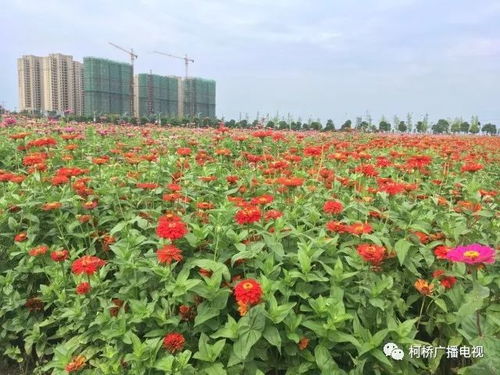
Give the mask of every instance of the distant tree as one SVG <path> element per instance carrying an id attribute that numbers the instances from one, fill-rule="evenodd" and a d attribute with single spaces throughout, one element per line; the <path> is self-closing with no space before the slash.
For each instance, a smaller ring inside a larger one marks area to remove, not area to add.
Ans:
<path id="1" fill-rule="evenodd" d="M 467 133 L 469 132 L 470 124 L 467 122 L 462 122 L 460 125 L 460 131 L 465 132 L 463 133 Z"/>
<path id="2" fill-rule="evenodd" d="M 369 123 L 367 121 L 363 121 L 358 125 L 360 126 L 356 129 L 362 130 L 361 131 L 365 132 L 367 131 L 369 127 Z"/>
<path id="3" fill-rule="evenodd" d="M 270 128 L 274 128 L 275 124 L 273 121 L 268 121 L 268 124 L 267 122 L 266 127 Z"/>
<path id="4" fill-rule="evenodd" d="M 322 125 L 321 122 L 317 121 L 313 121 L 310 125 L 310 128 L 314 130 L 320 130 L 322 129 Z"/>
<path id="5" fill-rule="evenodd" d="M 373 121 L 372 117 L 368 111 L 366 113 L 366 122 L 368 123 L 369 127 L 372 127 L 373 125 Z"/>
<path id="6" fill-rule="evenodd" d="M 330 118 L 329 121 L 328 119 L 325 127 L 325 131 L 333 131 L 335 130 L 335 126 L 332 120 Z"/>
<path id="7" fill-rule="evenodd" d="M 347 119 L 341 127 L 341 130 L 346 130 L 351 129 L 351 127 L 352 123 L 350 119 L 348 121 Z"/>
<path id="8" fill-rule="evenodd" d="M 302 123 L 299 119 L 299 121 L 295 122 L 293 127 L 291 128 L 294 130 L 300 130 L 302 127 Z"/>
<path id="9" fill-rule="evenodd" d="M 479 128 L 481 127 L 481 124 L 479 120 L 478 116 L 472 116 L 471 119 L 471 128 L 473 125 L 476 129 L 476 127 Z"/>
<path id="10" fill-rule="evenodd" d="M 416 125 L 416 128 L 417 132 L 421 133 L 425 131 L 424 126 L 424 125 L 423 121 L 418 121 Z"/>
<path id="11" fill-rule="evenodd" d="M 481 130 L 482 130 L 482 132 L 492 135 L 495 135 L 496 133 L 496 125 L 489 123 L 483 126 Z"/>
<path id="12" fill-rule="evenodd" d="M 440 134 L 443 133 L 447 133 L 449 129 L 449 124 L 447 120 L 441 119 L 440 118 L 437 123 L 433 125 L 432 129 L 434 133 Z"/>
<path id="13" fill-rule="evenodd" d="M 398 129 L 400 122 L 401 122 L 398 116 L 396 114 L 393 118 L 393 129 Z"/>
<path id="14" fill-rule="evenodd" d="M 362 117 L 356 117 L 355 128 L 356 129 L 358 129 L 359 130 L 361 126 L 362 121 Z"/>
<path id="15" fill-rule="evenodd" d="M 407 119 L 406 123 L 408 131 L 411 133 L 413 129 L 413 123 L 412 114 L 410 113 L 407 114 Z"/>
<path id="16" fill-rule="evenodd" d="M 282 121 L 279 122 L 278 127 L 280 130 L 284 130 L 289 128 L 289 126 L 287 122 L 282 120 Z"/>
<path id="17" fill-rule="evenodd" d="M 391 130 L 391 124 L 384 119 L 382 119 L 379 124 L 379 130 L 385 132 L 387 132 Z"/>
<path id="18" fill-rule="evenodd" d="M 479 124 L 478 122 L 473 122 L 470 127 L 469 130 L 470 133 L 475 134 L 479 133 L 480 129 Z"/>
<path id="19" fill-rule="evenodd" d="M 451 126 L 450 130 L 452 133 L 456 133 L 460 132 L 460 122 L 454 121 Z"/>
<path id="20" fill-rule="evenodd" d="M 407 127 L 406 123 L 404 121 L 400 121 L 400 123 L 398 125 L 398 130 L 401 132 L 406 132 L 408 128 Z"/>
<path id="21" fill-rule="evenodd" d="M 423 132 L 427 132 L 427 131 L 429 128 L 429 115 L 426 113 L 422 121 L 423 123 Z"/>
<path id="22" fill-rule="evenodd" d="M 310 130 L 310 125 L 307 123 L 303 123 L 302 126 L 302 128 L 300 129 L 305 130 Z"/>

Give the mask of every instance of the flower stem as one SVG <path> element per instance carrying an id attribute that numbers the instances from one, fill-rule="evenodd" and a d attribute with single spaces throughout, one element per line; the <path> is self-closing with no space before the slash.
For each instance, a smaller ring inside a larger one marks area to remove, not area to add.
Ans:
<path id="1" fill-rule="evenodd" d="M 424 306 L 425 302 L 425 295 L 422 300 L 421 308 L 420 309 L 418 321 L 417 326 L 417 330 L 418 330 L 421 320 Z"/>

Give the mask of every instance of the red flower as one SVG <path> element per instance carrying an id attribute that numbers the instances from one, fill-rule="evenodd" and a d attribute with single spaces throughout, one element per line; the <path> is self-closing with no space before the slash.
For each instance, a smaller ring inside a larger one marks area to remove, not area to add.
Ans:
<path id="1" fill-rule="evenodd" d="M 274 197 L 272 195 L 266 194 L 264 195 L 263 195 L 253 198 L 250 203 L 255 205 L 262 204 L 262 205 L 270 203 L 274 200 Z"/>
<path id="2" fill-rule="evenodd" d="M 310 340 L 308 338 L 304 337 L 302 337 L 299 341 L 298 346 L 299 350 L 304 350 L 308 347 L 309 343 Z"/>
<path id="3" fill-rule="evenodd" d="M 180 218 L 171 214 L 160 217 L 156 231 L 156 233 L 160 238 L 164 238 L 172 240 L 178 239 L 184 237 L 188 232 L 186 225 Z"/>
<path id="4" fill-rule="evenodd" d="M 434 278 L 438 278 L 444 274 L 446 272 L 443 270 L 437 269 L 439 270 L 435 270 L 432 274 L 433 279 Z"/>
<path id="5" fill-rule="evenodd" d="M 68 250 L 61 250 L 59 251 L 53 251 L 51 254 L 52 261 L 53 260 L 57 262 L 62 262 L 69 258 L 69 254 Z"/>
<path id="6" fill-rule="evenodd" d="M 94 256 L 90 256 L 86 255 L 74 261 L 72 265 L 72 272 L 76 274 L 81 274 L 86 273 L 84 274 L 90 275 L 94 274 L 97 270 L 106 264 L 106 261 Z"/>
<path id="7" fill-rule="evenodd" d="M 461 168 L 461 172 L 475 172 L 480 170 L 483 169 L 483 165 L 477 163 L 471 162 L 467 162 L 469 163 L 465 163 Z"/>
<path id="8" fill-rule="evenodd" d="M 27 233 L 25 232 L 23 232 L 18 234 L 14 237 L 14 241 L 18 242 L 22 242 L 26 240 L 27 240 Z"/>
<path id="9" fill-rule="evenodd" d="M 179 333 L 170 333 L 165 336 L 163 341 L 163 345 L 169 352 L 174 353 L 183 349 L 185 343 L 185 339 L 183 335 Z"/>
<path id="10" fill-rule="evenodd" d="M 177 150 L 177 154 L 183 156 L 185 156 L 190 155 L 191 151 L 191 149 L 189 148 L 178 148 Z"/>
<path id="11" fill-rule="evenodd" d="M 434 249 L 434 253 L 437 259 L 446 259 L 446 256 L 449 250 L 450 252 L 451 248 L 448 247 L 443 245 L 439 245 Z"/>
<path id="12" fill-rule="evenodd" d="M 136 186 L 137 188 L 144 189 L 151 189 L 149 190 L 155 189 L 159 187 L 159 185 L 155 183 L 137 183 Z"/>
<path id="13" fill-rule="evenodd" d="M 373 229 L 371 225 L 367 223 L 354 223 L 356 224 L 349 225 L 345 227 L 345 231 L 352 234 L 359 235 L 372 233 Z"/>
<path id="14" fill-rule="evenodd" d="M 258 206 L 249 206 L 243 208 L 236 213 L 235 218 L 236 222 L 240 224 L 248 224 L 256 222 L 260 220 L 262 216 L 261 211 Z"/>
<path id="15" fill-rule="evenodd" d="M 241 280 L 235 287 L 234 290 L 234 294 L 237 302 L 253 305 L 259 303 L 261 299 L 263 292 L 260 284 L 256 280 L 252 279 Z"/>
<path id="16" fill-rule="evenodd" d="M 366 176 L 370 176 L 373 177 L 378 176 L 378 172 L 374 166 L 370 164 L 361 164 L 355 168 L 355 172 L 360 173 Z"/>
<path id="17" fill-rule="evenodd" d="M 344 207 L 342 203 L 338 201 L 326 201 L 323 207 L 323 211 L 326 213 L 333 214 L 338 214 L 342 212 Z"/>
<path id="18" fill-rule="evenodd" d="M 86 294 L 90 292 L 91 288 L 91 286 L 89 282 L 82 282 L 78 284 L 76 288 L 76 293 L 80 295 Z"/>
<path id="19" fill-rule="evenodd" d="M 422 232 L 420 232 L 416 231 L 418 232 L 413 232 L 414 235 L 418 237 L 420 243 L 424 244 L 428 243 L 429 239 L 429 236 L 426 234 Z"/>
<path id="20" fill-rule="evenodd" d="M 42 245 L 37 247 L 36 247 L 32 249 L 29 251 L 29 255 L 34 256 L 44 255 L 47 252 L 48 248 L 47 246 Z"/>
<path id="21" fill-rule="evenodd" d="M 395 195 L 406 191 L 405 185 L 400 183 L 385 183 L 378 189 L 382 192 L 386 192 L 390 195 Z"/>
<path id="22" fill-rule="evenodd" d="M 366 261 L 371 263 L 372 265 L 377 266 L 384 260 L 386 251 L 384 247 L 376 245 L 370 244 L 361 244 L 357 246 L 357 251 L 360 256 Z"/>
<path id="23" fill-rule="evenodd" d="M 180 305 L 179 308 L 179 313 L 181 317 L 181 320 L 187 321 L 192 320 L 195 316 L 195 312 L 192 308 L 192 307 L 185 305 Z"/>
<path id="24" fill-rule="evenodd" d="M 326 227 L 329 231 L 334 232 L 342 233 L 347 231 L 347 225 L 344 224 L 340 222 L 334 221 L 330 221 L 326 223 Z"/>
<path id="25" fill-rule="evenodd" d="M 157 251 L 157 256 L 159 263 L 166 263 L 170 264 L 174 261 L 180 262 L 183 258 L 182 253 L 182 251 L 175 246 L 173 245 L 166 245 Z"/>
<path id="26" fill-rule="evenodd" d="M 197 272 L 201 275 L 199 276 L 202 276 L 210 278 L 212 276 L 213 272 L 213 271 L 202 268 L 199 268 L 201 269 Z"/>
<path id="27" fill-rule="evenodd" d="M 440 280 L 441 285 L 447 289 L 449 289 L 453 287 L 457 280 L 455 277 L 451 276 L 447 276 Z"/>
<path id="28" fill-rule="evenodd" d="M 43 310 L 44 306 L 44 304 L 40 299 L 36 297 L 31 297 L 33 298 L 30 298 L 26 301 L 25 306 L 26 307 L 32 312 L 35 311 L 39 311 Z"/>
<path id="29" fill-rule="evenodd" d="M 267 211 L 265 214 L 265 220 L 267 221 L 275 219 L 277 219 L 283 216 L 283 213 L 277 210 L 272 209 L 272 210 Z"/>

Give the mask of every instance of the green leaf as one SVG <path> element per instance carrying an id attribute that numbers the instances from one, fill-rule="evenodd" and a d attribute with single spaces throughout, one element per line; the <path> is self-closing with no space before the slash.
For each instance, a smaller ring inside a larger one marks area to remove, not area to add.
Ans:
<path id="1" fill-rule="evenodd" d="M 322 372 L 327 372 L 331 373 L 332 370 L 337 370 L 338 368 L 337 364 L 334 361 L 329 350 L 322 345 L 317 345 L 314 351 L 314 355 L 317 365 Z"/>
<path id="2" fill-rule="evenodd" d="M 272 345 L 277 347 L 280 354 L 281 354 L 281 337 L 277 328 L 273 325 L 268 325 L 270 326 L 267 326 L 264 332 L 263 337 Z"/>
<path id="3" fill-rule="evenodd" d="M 217 316 L 219 316 L 219 310 L 209 307 L 207 302 L 202 302 L 198 307 L 197 314 L 195 318 L 194 327 L 196 327 L 205 322 Z"/>
<path id="4" fill-rule="evenodd" d="M 409 248 L 411 247 L 411 243 L 405 239 L 404 238 L 399 240 L 398 240 L 395 245 L 395 249 L 400 265 L 403 265 L 404 262 L 408 253 Z"/>

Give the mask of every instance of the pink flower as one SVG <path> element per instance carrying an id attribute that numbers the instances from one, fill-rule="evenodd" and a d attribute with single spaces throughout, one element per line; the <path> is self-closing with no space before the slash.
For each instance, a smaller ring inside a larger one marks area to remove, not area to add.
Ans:
<path id="1" fill-rule="evenodd" d="M 448 251 L 445 257 L 449 260 L 455 262 L 463 262 L 468 264 L 487 263 L 495 263 L 495 249 L 475 243 L 471 244 L 463 246 L 459 246 Z"/>

